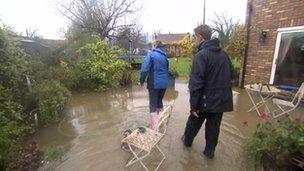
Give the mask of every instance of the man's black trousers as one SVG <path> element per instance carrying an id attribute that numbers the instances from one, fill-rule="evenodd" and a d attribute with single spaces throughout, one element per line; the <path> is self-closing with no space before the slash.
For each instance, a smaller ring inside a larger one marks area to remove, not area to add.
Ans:
<path id="1" fill-rule="evenodd" d="M 184 137 L 184 145 L 190 147 L 195 137 L 196 136 L 205 120 L 206 120 L 205 129 L 205 134 L 206 144 L 204 152 L 205 153 L 212 156 L 214 155 L 215 148 L 218 142 L 218 138 L 220 130 L 220 126 L 222 118 L 223 113 L 207 113 L 201 112 L 203 113 L 198 113 L 199 117 L 197 117 L 192 114 L 188 117 L 188 119 L 185 130 Z"/>

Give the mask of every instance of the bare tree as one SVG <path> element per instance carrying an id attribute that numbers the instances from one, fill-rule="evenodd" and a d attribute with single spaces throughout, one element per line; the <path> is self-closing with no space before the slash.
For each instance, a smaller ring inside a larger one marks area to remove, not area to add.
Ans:
<path id="1" fill-rule="evenodd" d="M 134 27 L 124 27 L 118 30 L 116 35 L 117 43 L 116 43 L 119 47 L 130 50 L 130 44 L 132 49 L 137 48 L 144 48 L 146 41 L 145 43 L 145 38 L 143 34 L 142 33 L 142 26 L 138 26 Z"/>
<path id="2" fill-rule="evenodd" d="M 63 3 L 63 2 L 59 4 L 59 9 L 60 13 L 71 21 L 73 27 L 80 29 L 82 33 L 91 33 L 99 35 L 102 38 L 109 38 L 114 32 L 123 27 L 129 27 L 133 26 L 135 22 L 129 21 L 129 23 L 125 25 L 124 18 L 129 20 L 132 18 L 131 15 L 138 11 L 135 6 L 135 0 L 72 0 L 68 3 Z"/>
<path id="3" fill-rule="evenodd" d="M 212 21 L 213 25 L 213 29 L 217 35 L 220 42 L 223 47 L 225 47 L 229 41 L 236 25 L 238 25 L 238 23 L 234 23 L 232 19 L 230 18 L 228 19 L 226 15 L 222 13 L 223 14 L 219 14 L 215 13 L 216 18 L 213 20 Z"/>
<path id="4" fill-rule="evenodd" d="M 37 34 L 38 30 L 37 28 L 26 28 L 25 31 L 26 37 L 32 39 L 39 37 Z"/>
<path id="5" fill-rule="evenodd" d="M 161 29 L 155 29 L 157 30 L 153 30 L 153 39 L 155 40 L 160 33 L 161 35 Z"/>

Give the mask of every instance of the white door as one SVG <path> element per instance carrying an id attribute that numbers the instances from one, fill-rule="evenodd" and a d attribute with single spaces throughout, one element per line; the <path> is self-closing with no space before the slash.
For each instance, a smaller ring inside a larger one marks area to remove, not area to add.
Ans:
<path id="1" fill-rule="evenodd" d="M 273 63 L 270 81 L 270 84 L 282 85 L 295 86 L 299 86 L 304 80 L 304 26 L 299 26 L 301 27 L 280 28 L 278 31 Z"/>

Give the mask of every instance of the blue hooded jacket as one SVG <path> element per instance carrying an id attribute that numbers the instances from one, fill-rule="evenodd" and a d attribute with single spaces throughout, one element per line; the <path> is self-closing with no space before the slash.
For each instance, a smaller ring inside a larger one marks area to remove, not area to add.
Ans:
<path id="1" fill-rule="evenodd" d="M 167 88 L 168 84 L 168 80 L 169 72 L 168 74 L 169 62 L 167 56 L 164 50 L 160 48 L 155 48 L 152 52 L 148 53 L 143 63 L 142 64 L 141 68 L 140 83 L 142 84 L 144 83 L 147 76 L 148 76 L 147 83 L 147 88 L 150 89 L 163 89 Z"/>

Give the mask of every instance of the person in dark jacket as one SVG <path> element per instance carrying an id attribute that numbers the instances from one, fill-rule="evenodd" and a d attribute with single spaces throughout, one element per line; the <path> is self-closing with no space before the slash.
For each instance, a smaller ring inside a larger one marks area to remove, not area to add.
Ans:
<path id="1" fill-rule="evenodd" d="M 220 48 L 218 39 L 212 39 L 211 41 L 212 29 L 207 25 L 201 25 L 194 29 L 197 45 L 198 43 L 198 50 L 194 57 L 191 72 L 189 84 L 190 98 L 190 113 L 182 139 L 184 146 L 191 147 L 193 141 L 200 129 L 204 121 L 206 120 L 205 129 L 205 135 L 206 145 L 203 154 L 209 158 L 213 158 L 218 139 L 223 112 L 228 112 L 233 110 L 232 90 L 231 86 L 232 74 L 232 66 L 228 55 Z"/>
<path id="2" fill-rule="evenodd" d="M 169 74 L 168 70 L 169 64 L 162 42 L 156 40 L 155 45 L 155 49 L 151 52 L 148 53 L 141 67 L 140 84 L 143 85 L 147 76 L 148 76 L 147 81 L 147 88 L 149 92 L 149 104 L 151 119 L 151 128 L 155 130 L 157 126 L 158 122 L 158 114 L 163 107 L 163 103 L 162 102 L 166 89 L 168 85 Z"/>

